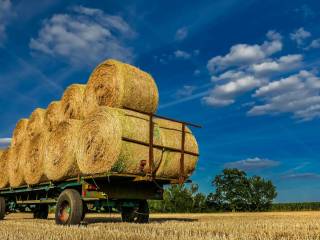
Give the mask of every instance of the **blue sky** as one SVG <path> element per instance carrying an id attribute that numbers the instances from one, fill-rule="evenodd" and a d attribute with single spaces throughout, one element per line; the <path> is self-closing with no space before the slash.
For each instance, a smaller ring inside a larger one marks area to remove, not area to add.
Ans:
<path id="1" fill-rule="evenodd" d="M 194 131 L 199 142 L 201 155 L 193 181 L 199 184 L 202 191 L 209 192 L 214 189 L 210 186 L 211 179 L 225 167 L 236 167 L 246 170 L 249 175 L 258 174 L 275 182 L 279 194 L 276 201 L 320 201 L 320 139 L 320 75 L 319 71 L 320 35 L 320 3 L 316 1 L 274 1 L 241 0 L 195 1 L 92 1 L 32 0 L 26 1 L 0 0 L 0 145 L 4 147 L 18 119 L 28 116 L 35 107 L 45 107 L 52 101 L 60 98 L 64 89 L 72 83 L 85 83 L 93 67 L 106 58 L 116 58 L 133 64 L 151 73 L 157 81 L 160 93 L 160 105 L 158 113 L 164 115 L 201 124 L 204 129 Z"/>

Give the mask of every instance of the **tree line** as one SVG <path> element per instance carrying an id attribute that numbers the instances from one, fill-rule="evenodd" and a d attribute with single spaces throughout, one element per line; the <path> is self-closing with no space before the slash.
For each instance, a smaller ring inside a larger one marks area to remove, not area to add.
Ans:
<path id="1" fill-rule="evenodd" d="M 164 190 L 164 199 L 161 201 L 149 201 L 151 212 L 176 213 L 224 212 L 229 211 L 305 211 L 320 210 L 320 202 L 283 203 L 273 203 L 273 201 L 277 195 L 276 188 L 272 182 L 259 176 L 255 176 L 249 177 L 245 172 L 238 169 L 224 169 L 221 174 L 217 175 L 212 181 L 212 185 L 215 189 L 215 191 L 207 195 L 200 192 L 197 184 L 183 185 L 173 185 Z"/>

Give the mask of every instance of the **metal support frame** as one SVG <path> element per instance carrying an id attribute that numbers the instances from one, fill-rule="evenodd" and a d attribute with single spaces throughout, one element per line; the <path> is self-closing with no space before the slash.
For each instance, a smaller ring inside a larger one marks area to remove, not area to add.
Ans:
<path id="1" fill-rule="evenodd" d="M 154 127 L 153 118 L 153 114 L 150 114 L 149 121 L 149 174 L 151 178 L 151 180 L 154 180 L 154 154 L 153 150 L 154 140 Z"/>
<path id="2" fill-rule="evenodd" d="M 182 184 L 185 180 L 186 176 L 185 175 L 185 169 L 184 165 L 185 165 L 184 159 L 185 151 L 185 142 L 186 130 L 186 126 L 183 122 L 182 124 L 182 132 L 181 147 L 181 151 L 180 166 L 180 170 L 179 183 Z"/>

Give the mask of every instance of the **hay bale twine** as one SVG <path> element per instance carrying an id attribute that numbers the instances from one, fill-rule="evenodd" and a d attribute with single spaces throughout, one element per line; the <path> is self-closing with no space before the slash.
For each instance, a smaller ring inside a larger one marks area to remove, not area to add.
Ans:
<path id="1" fill-rule="evenodd" d="M 154 120 L 159 124 L 161 133 L 163 134 L 163 146 L 181 149 L 182 139 L 182 124 L 167 120 L 161 119 Z M 156 176 L 161 177 L 178 178 L 180 174 L 180 165 L 181 153 L 168 150 L 165 150 L 163 159 L 156 173 Z M 195 138 L 190 129 L 186 126 L 185 150 L 194 153 L 199 154 L 199 150 L 197 142 Z M 195 169 L 199 157 L 188 154 L 185 154 L 184 160 L 185 172 L 185 176 L 190 176 Z"/>
<path id="2" fill-rule="evenodd" d="M 45 153 L 44 168 L 46 176 L 49 180 L 58 181 L 77 176 L 79 172 L 76 159 L 76 153 L 78 146 L 78 138 L 80 129 L 81 121 L 79 120 L 67 120 L 60 123 L 53 131 L 49 133 L 47 144 L 45 148 Z"/>
<path id="3" fill-rule="evenodd" d="M 112 171 L 123 173 L 136 174 L 140 174 L 150 169 L 149 162 L 149 147 L 141 144 L 125 141 L 123 140 L 120 154 L 118 159 L 114 166 L 112 167 Z M 117 110 L 121 113 L 120 117 L 122 128 L 122 137 L 127 138 L 145 143 L 149 143 L 149 128 L 150 120 L 148 115 L 143 114 L 128 110 Z M 154 147 L 154 153 L 153 170 L 158 168 L 163 156 L 163 151 Z M 154 128 L 154 144 L 162 145 L 162 136 L 159 127 L 159 125 L 155 123 Z"/>
<path id="4" fill-rule="evenodd" d="M 83 174 L 96 174 L 109 172 L 118 158 L 121 147 L 121 125 L 119 119 L 118 112 L 108 107 L 99 107 L 96 111 L 89 115 L 82 123 L 79 139 L 79 146 L 77 156 L 78 166 Z"/>
<path id="5" fill-rule="evenodd" d="M 13 132 L 12 141 L 12 146 L 16 145 L 23 140 L 25 132 L 26 132 L 28 124 L 28 119 L 20 119 L 16 125 L 16 126 Z"/>
<path id="6" fill-rule="evenodd" d="M 10 154 L 10 148 L 9 148 L 5 150 L 0 150 L 0 167 L 1 171 L 0 176 L 0 188 L 4 188 L 8 186 L 9 182 L 8 169 L 8 162 Z"/>
<path id="7" fill-rule="evenodd" d="M 44 154 L 47 143 L 48 134 L 46 131 L 42 131 L 44 132 L 39 133 L 31 138 L 29 146 L 28 145 L 27 155 L 23 164 L 23 173 L 25 181 L 27 184 L 32 185 L 40 183 L 48 180 L 48 179 L 45 174 L 44 169 Z"/>
<path id="8" fill-rule="evenodd" d="M 62 97 L 61 101 L 61 105 L 62 111 L 66 119 L 76 119 L 81 120 L 84 118 L 83 101 L 84 97 L 84 93 L 86 86 L 87 85 L 81 84 L 71 84 L 65 91 Z"/>
<path id="9" fill-rule="evenodd" d="M 46 111 L 44 119 L 46 127 L 47 127 L 48 131 L 52 131 L 65 119 L 62 111 L 61 102 L 59 101 L 54 101 L 50 103 Z"/>
<path id="10" fill-rule="evenodd" d="M 33 137 L 38 134 L 43 130 L 44 122 L 44 118 L 46 111 L 47 110 L 40 108 L 38 108 L 34 110 L 30 116 L 27 127 L 27 131 L 30 137 Z"/>
<path id="11" fill-rule="evenodd" d="M 10 187 L 17 187 L 21 186 L 25 184 L 23 172 L 23 164 L 25 161 L 27 156 L 27 152 L 29 143 L 29 139 L 27 134 L 25 134 L 25 138 L 16 144 L 11 147 L 9 160 L 8 163 L 8 171 Z"/>
<path id="12" fill-rule="evenodd" d="M 86 106 L 90 106 L 94 109 L 96 105 L 103 106 L 107 106 L 120 108 L 125 107 L 149 113 L 153 113 L 157 110 L 159 98 L 158 88 L 153 78 L 147 73 L 133 66 L 111 59 L 100 64 L 92 73 L 89 79 L 85 92 L 85 100 Z"/>

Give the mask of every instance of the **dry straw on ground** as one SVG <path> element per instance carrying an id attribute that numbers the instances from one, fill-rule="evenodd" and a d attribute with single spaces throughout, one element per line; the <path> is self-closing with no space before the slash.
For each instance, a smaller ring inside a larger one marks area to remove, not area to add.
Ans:
<path id="1" fill-rule="evenodd" d="M 38 108 L 34 110 L 29 119 L 27 127 L 27 131 L 30 137 L 33 137 L 38 134 L 43 130 L 44 126 L 44 118 L 46 111 L 45 109 Z"/>
<path id="2" fill-rule="evenodd" d="M 125 107 L 146 112 L 155 112 L 157 109 L 159 97 L 158 90 L 154 80 L 149 74 L 133 66 L 114 60 L 107 60 L 99 65 L 92 73 L 89 79 L 85 93 L 85 103 L 87 109 L 92 108 L 94 109 L 97 105 L 104 106 L 116 107 L 118 108 Z"/>
<path id="3" fill-rule="evenodd" d="M 45 148 L 45 158 L 44 165 L 45 173 L 48 179 L 56 181 L 63 180 L 68 178 L 77 176 L 79 173 L 79 171 L 76 160 L 76 153 L 78 146 L 78 138 L 80 129 L 81 121 L 79 120 L 67 120 L 62 122 L 49 134 L 47 144 Z"/>
<path id="4" fill-rule="evenodd" d="M 156 119 L 155 122 L 159 124 L 161 132 L 163 136 L 163 145 L 167 147 L 178 149 L 182 149 L 182 124 L 180 123 L 162 119 Z M 182 153 L 168 150 L 165 150 L 164 154 L 163 159 L 157 171 L 156 176 L 162 177 L 166 177 L 175 178 L 179 177 L 180 171 L 180 164 L 181 154 Z M 186 126 L 185 147 L 185 151 L 186 151 L 198 154 L 199 152 L 198 145 L 196 140 L 190 129 Z M 184 163 L 185 175 L 190 176 L 195 169 L 199 157 L 188 154 L 185 154 L 184 158 Z"/>
<path id="5" fill-rule="evenodd" d="M 79 137 L 79 145 L 77 153 L 78 166 L 83 174 L 89 174 L 104 173 L 110 171 L 112 166 L 114 165 L 119 155 L 121 147 L 121 125 L 119 119 L 118 112 L 108 107 L 100 107 L 83 121 Z"/>
<path id="6" fill-rule="evenodd" d="M 7 170 L 8 162 L 10 151 L 9 147 L 8 149 L 4 150 L 0 150 L 0 167 L 1 171 L 0 176 L 0 188 L 4 188 L 4 187 L 8 186 L 9 182 L 9 179 Z"/>
<path id="7" fill-rule="evenodd" d="M 83 105 L 84 93 L 86 86 L 87 85 L 81 84 L 71 84 L 65 91 L 62 97 L 61 102 L 62 111 L 66 119 L 76 119 L 80 120 L 84 119 L 84 110 Z"/>
<path id="8" fill-rule="evenodd" d="M 59 101 L 54 101 L 50 103 L 46 111 L 44 121 L 48 131 L 52 131 L 65 119 L 62 111 L 61 102 Z"/>
<path id="9" fill-rule="evenodd" d="M 139 224 L 121 223 L 119 215 L 99 214 L 93 215 L 89 214 L 85 219 L 89 223 L 87 227 L 66 227 L 56 226 L 53 219 L 47 220 L 33 220 L 30 215 L 9 215 L 5 221 L 0 222 L 0 239 L 17 240 L 21 239 L 25 240 L 46 239 L 51 240 L 55 239 L 66 240 L 72 239 L 87 240 L 103 239 L 114 240 L 122 239 L 133 240 L 148 240 L 152 239 L 163 240 L 174 240 L 178 239 L 185 240 L 287 240 L 319 240 L 320 224 L 320 212 L 272 212 L 268 213 L 232 213 L 210 214 L 152 214 L 150 224 Z"/>
<path id="10" fill-rule="evenodd" d="M 47 145 L 47 143 L 48 133 L 44 131 L 43 132 L 38 134 L 31 138 L 30 143 L 27 150 L 27 156 L 24 160 L 23 164 L 23 172 L 24 178 L 26 183 L 30 185 L 37 184 L 47 180 L 47 178 L 44 171 L 44 151 Z"/>

